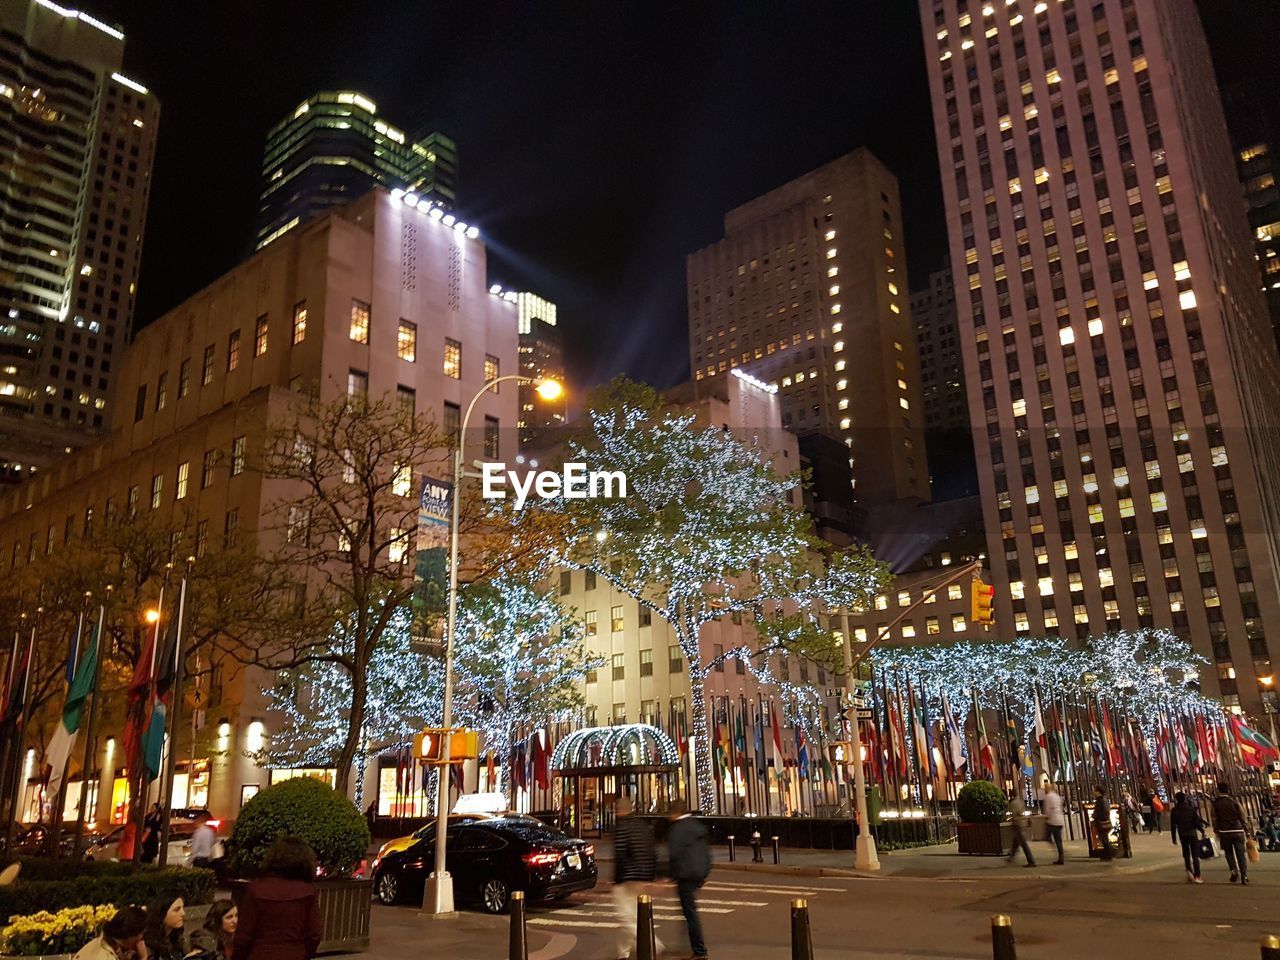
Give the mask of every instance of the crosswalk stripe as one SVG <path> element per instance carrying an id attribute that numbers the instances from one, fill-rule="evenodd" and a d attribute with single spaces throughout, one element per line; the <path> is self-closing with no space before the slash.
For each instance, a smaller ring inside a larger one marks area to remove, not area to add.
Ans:
<path id="1" fill-rule="evenodd" d="M 562 911 L 555 911 L 552 916 L 562 916 L 571 918 L 582 917 L 613 917 L 617 915 L 612 911 L 602 910 L 589 910 L 567 909 Z M 670 919 L 680 919 L 682 915 L 679 908 L 661 908 L 655 907 L 655 918 L 659 920 Z M 699 906 L 700 913 L 717 914 L 730 914 L 735 911 L 731 908 L 723 908 L 705 907 Z"/>
<path id="2" fill-rule="evenodd" d="M 818 896 L 818 891 L 787 887 L 774 887 L 752 886 L 750 890 L 764 893 L 798 896 Z M 709 884 L 700 889 L 716 892 L 740 895 L 748 891 L 743 888 L 722 888 Z"/>
<path id="3" fill-rule="evenodd" d="M 581 928 L 617 928 L 617 923 L 589 921 L 571 921 L 546 918 L 531 918 L 526 921 L 528 925 L 576 927 Z"/>
<path id="4" fill-rule="evenodd" d="M 820 893 L 825 892 L 847 892 L 847 888 L 843 888 L 828 886 L 796 885 L 787 885 L 785 889 L 800 892 Z M 732 888 L 751 889 L 760 888 L 760 884 L 734 882 L 716 879 L 708 881 L 703 888 Z"/>

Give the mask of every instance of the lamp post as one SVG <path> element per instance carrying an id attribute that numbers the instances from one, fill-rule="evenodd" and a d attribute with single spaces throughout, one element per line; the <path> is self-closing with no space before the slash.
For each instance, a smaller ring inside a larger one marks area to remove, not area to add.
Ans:
<path id="1" fill-rule="evenodd" d="M 426 914 L 440 916 L 454 914 L 453 879 L 446 869 L 446 843 L 449 783 L 446 771 L 449 762 L 450 738 L 447 732 L 452 725 L 452 676 L 455 642 L 459 545 L 459 495 L 463 479 L 470 475 L 464 469 L 465 438 L 470 417 L 479 398 L 498 384 L 509 381 L 536 383 L 535 390 L 543 400 L 554 400 L 562 394 L 562 386 L 553 379 L 506 375 L 486 382 L 470 401 L 461 420 L 454 455 L 454 473 L 452 494 L 447 625 L 446 630 L 444 694 L 442 717 L 442 726 L 446 732 L 442 738 L 437 787 L 434 868 L 425 884 L 423 910 Z"/>

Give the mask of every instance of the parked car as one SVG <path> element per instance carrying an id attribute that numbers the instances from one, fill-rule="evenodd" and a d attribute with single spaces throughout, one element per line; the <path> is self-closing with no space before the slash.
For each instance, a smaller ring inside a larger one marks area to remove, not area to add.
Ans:
<path id="1" fill-rule="evenodd" d="M 534 818 L 514 816 L 477 820 L 467 823 L 451 823 L 447 833 L 446 868 L 454 879 L 454 893 L 456 900 L 477 902 L 487 913 L 506 912 L 512 890 L 522 890 L 530 900 L 553 900 L 596 887 L 597 873 L 594 845 L 572 838 Z M 434 823 L 419 830 L 412 844 L 380 854 L 372 866 L 374 894 L 381 903 L 390 904 L 421 899 L 426 878 L 434 867 Z"/>
<path id="2" fill-rule="evenodd" d="M 198 825 L 192 820 L 177 818 L 178 810 L 171 821 L 167 860 L 168 865 L 186 865 L 190 852 L 191 838 Z M 125 827 L 121 825 L 91 842 L 85 852 L 85 860 L 118 860 L 118 849 Z M 224 855 L 223 842 L 219 839 L 214 846 L 214 859 L 218 862 Z M 221 826 L 220 821 L 211 818 L 208 824 L 216 830 Z"/>
<path id="3" fill-rule="evenodd" d="M 430 820 L 411 834 L 391 839 L 382 844 L 375 858 L 374 863 L 391 853 L 404 850 L 412 846 L 421 839 L 434 835 L 435 820 Z M 471 813 L 473 814 L 449 814 L 449 824 L 464 824 L 492 818 L 489 814 Z"/>
<path id="4" fill-rule="evenodd" d="M 51 829 L 47 824 L 37 823 L 27 827 L 18 826 L 15 832 L 11 859 L 23 857 L 39 857 L 50 853 Z M 70 852 L 74 840 L 75 824 L 63 824 L 59 840 L 60 852 L 65 854 Z M 0 854 L 4 853 L 4 833 L 0 830 Z"/>

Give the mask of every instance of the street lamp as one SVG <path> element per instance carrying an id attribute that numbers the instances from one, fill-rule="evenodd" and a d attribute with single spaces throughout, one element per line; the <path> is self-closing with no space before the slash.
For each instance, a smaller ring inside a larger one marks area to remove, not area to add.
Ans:
<path id="1" fill-rule="evenodd" d="M 155 608 L 148 608 L 145 612 L 144 616 L 146 623 L 153 625 L 157 623 L 160 618 L 160 611 Z"/>
<path id="2" fill-rule="evenodd" d="M 445 678 L 442 726 L 447 732 L 452 724 L 452 672 L 455 642 L 459 546 L 459 495 L 463 479 L 468 475 L 464 470 L 464 448 L 469 419 L 479 398 L 498 384 L 509 381 L 535 384 L 535 392 L 544 400 L 555 400 L 563 394 L 561 383 L 549 378 L 532 378 L 519 375 L 506 375 L 486 382 L 470 401 L 461 420 L 454 452 L 454 477 L 452 495 L 447 626 L 445 650 Z M 449 915 L 454 913 L 454 903 L 452 877 L 446 870 L 446 842 L 449 782 L 446 773 L 452 739 L 447 733 L 442 737 L 439 772 L 437 779 L 435 846 L 434 868 L 426 883 L 424 894 L 423 911 L 431 915 Z"/>

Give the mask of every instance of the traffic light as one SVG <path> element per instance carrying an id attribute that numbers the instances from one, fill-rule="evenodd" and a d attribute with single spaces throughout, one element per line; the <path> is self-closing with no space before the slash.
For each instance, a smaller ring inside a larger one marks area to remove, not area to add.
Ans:
<path id="1" fill-rule="evenodd" d="M 988 626 L 994 622 L 993 602 L 994 598 L 994 586 L 983 583 L 981 580 L 975 579 L 971 584 L 971 623 Z"/>

